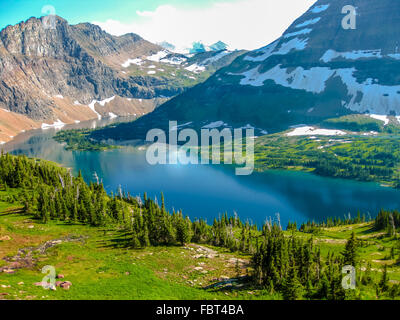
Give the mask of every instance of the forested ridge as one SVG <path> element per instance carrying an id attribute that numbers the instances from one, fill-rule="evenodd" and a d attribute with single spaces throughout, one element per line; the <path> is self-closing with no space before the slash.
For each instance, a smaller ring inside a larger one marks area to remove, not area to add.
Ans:
<path id="1" fill-rule="evenodd" d="M 108 227 L 126 231 L 130 236 L 131 248 L 141 249 L 151 246 L 178 246 L 190 243 L 206 244 L 225 248 L 251 256 L 252 265 L 251 276 L 252 286 L 272 293 L 278 292 L 286 299 L 356 299 L 364 286 L 375 289 L 377 297 L 384 296 L 396 297 L 400 293 L 398 284 L 389 286 L 387 272 L 378 280 L 372 278 L 370 265 L 364 266 L 358 257 L 358 250 L 367 244 L 364 240 L 357 239 L 353 233 L 342 252 L 330 252 L 323 254 L 318 241 L 314 241 L 313 235 L 327 228 L 354 223 L 364 223 L 370 220 L 361 214 L 354 218 L 342 219 L 332 218 L 320 223 L 310 222 L 302 224 L 299 229 L 295 223 L 289 223 L 286 232 L 278 224 L 267 221 L 261 228 L 242 221 L 236 216 L 223 215 L 209 224 L 205 220 L 199 219 L 192 221 L 181 212 L 170 212 L 166 209 L 162 193 L 159 205 L 157 199 L 150 199 L 145 193 L 142 197 L 130 195 L 121 189 L 108 195 L 99 179 L 87 185 L 80 172 L 76 178 L 66 169 L 45 161 L 7 154 L 2 154 L 0 158 L 0 185 L 5 190 L 17 188 L 20 194 L 4 200 L 23 203 L 25 214 L 31 215 L 44 223 L 54 220 L 86 224 L 99 228 Z M 397 238 L 396 230 L 400 225 L 400 216 L 398 212 L 380 211 L 373 225 L 378 230 L 384 230 L 391 237 Z M 342 268 L 346 265 L 351 265 L 361 272 L 358 278 L 359 286 L 357 290 L 344 290 L 342 286 Z M 397 249 L 393 248 L 393 258 Z"/>

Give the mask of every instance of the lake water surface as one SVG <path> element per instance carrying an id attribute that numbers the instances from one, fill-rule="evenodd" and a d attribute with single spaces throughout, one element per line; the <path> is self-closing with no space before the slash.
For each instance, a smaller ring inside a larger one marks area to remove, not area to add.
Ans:
<path id="1" fill-rule="evenodd" d="M 14 141 L 4 145 L 1 148 L 14 154 L 24 154 L 30 157 L 37 157 L 57 162 L 73 169 L 76 174 L 80 169 L 86 181 L 94 181 L 93 175 L 95 171 L 102 180 L 108 192 L 117 190 L 119 185 L 133 195 L 143 194 L 146 190 L 149 196 L 160 198 L 160 192 L 164 193 L 168 209 L 182 209 L 184 213 L 192 218 L 200 217 L 205 218 L 210 222 L 221 213 L 227 212 L 232 215 L 235 211 L 244 220 L 248 220 L 261 225 L 267 217 L 275 218 L 278 212 L 284 228 L 289 221 L 303 222 L 309 220 L 319 221 L 327 217 L 338 216 L 342 217 L 350 213 L 354 216 L 358 210 L 374 216 L 380 208 L 393 209 L 400 209 L 400 191 L 380 186 L 374 183 L 364 183 L 346 180 L 326 178 L 300 172 L 270 171 L 263 173 L 254 173 L 250 176 L 236 176 L 230 167 L 206 165 L 163 165 L 151 166 L 146 162 L 145 152 L 131 146 L 104 152 L 66 151 L 63 146 L 52 139 L 56 129 L 34 131 L 20 135 Z M 122 119 L 94 121 L 66 127 L 94 127 Z"/>

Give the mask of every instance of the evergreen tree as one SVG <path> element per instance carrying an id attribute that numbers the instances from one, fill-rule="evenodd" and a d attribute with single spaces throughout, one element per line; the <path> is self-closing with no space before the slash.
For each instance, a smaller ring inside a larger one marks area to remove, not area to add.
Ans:
<path id="1" fill-rule="evenodd" d="M 358 254 L 357 252 L 358 246 L 357 240 L 353 231 L 350 238 L 346 243 L 344 252 L 342 253 L 343 257 L 343 263 L 346 265 L 350 265 L 354 267 L 356 267 L 357 264 Z"/>
<path id="2" fill-rule="evenodd" d="M 302 298 L 304 291 L 303 287 L 300 282 L 297 275 L 296 267 L 293 263 L 291 267 L 290 267 L 288 276 L 284 283 L 282 292 L 285 300 L 298 300 Z"/>

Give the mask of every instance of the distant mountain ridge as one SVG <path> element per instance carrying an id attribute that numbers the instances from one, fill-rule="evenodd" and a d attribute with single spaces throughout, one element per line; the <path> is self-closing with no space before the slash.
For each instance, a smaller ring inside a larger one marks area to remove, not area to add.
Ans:
<path id="1" fill-rule="evenodd" d="M 192 122 L 192 126 L 200 127 L 207 123 L 218 121 L 228 127 L 249 125 L 270 132 L 285 130 L 290 126 L 301 124 L 317 124 L 326 119 L 357 113 L 386 117 L 390 116 L 391 121 L 400 121 L 400 40 L 397 33 L 400 28 L 400 2 L 387 0 L 319 0 L 304 14 L 293 22 L 280 38 L 265 47 L 240 56 L 228 66 L 219 70 L 205 82 L 200 84 L 167 102 L 155 111 L 132 124 L 123 126 L 123 133 L 118 132 L 120 128 L 98 133 L 98 137 L 108 136 L 118 139 L 130 139 L 136 137 L 143 137 L 147 128 L 162 127 L 170 120 L 176 120 L 183 123 Z M 342 21 L 345 16 L 341 10 L 348 5 L 354 6 L 357 11 L 355 30 L 342 28 Z"/>

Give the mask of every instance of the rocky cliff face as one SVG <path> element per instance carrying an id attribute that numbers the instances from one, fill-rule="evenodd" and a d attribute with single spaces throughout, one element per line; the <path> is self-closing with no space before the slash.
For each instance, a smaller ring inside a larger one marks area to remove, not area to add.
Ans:
<path id="1" fill-rule="evenodd" d="M 270 132 L 287 129 L 291 125 L 318 123 L 327 118 L 332 118 L 351 113 L 364 113 L 374 115 L 391 116 L 392 121 L 399 121 L 394 117 L 400 115 L 400 40 L 397 33 L 400 28 L 400 2 L 388 0 L 318 0 L 306 13 L 296 20 L 280 38 L 265 47 L 241 56 L 227 67 L 219 70 L 208 80 L 166 103 L 155 111 L 131 126 L 125 133 L 142 136 L 146 128 L 160 127 L 160 121 L 167 122 L 165 119 L 177 120 L 184 123 L 191 121 L 201 126 L 205 123 L 217 120 L 229 126 L 251 125 Z M 342 22 L 344 16 L 341 9 L 349 4 L 356 8 L 356 29 L 343 29 Z M 116 130 L 105 133 L 120 139 L 125 138 Z"/>
<path id="2" fill-rule="evenodd" d="M 3 29 L 0 34 L 0 106 L 7 110 L 26 115 L 36 120 L 51 120 L 57 116 L 55 110 L 59 104 L 53 98 L 68 97 L 72 105 L 87 104 L 94 100 L 102 100 L 117 95 L 129 98 L 139 98 L 148 99 L 155 98 L 162 93 L 172 95 L 179 93 L 177 89 L 165 90 L 163 81 L 157 79 L 144 77 L 128 78 L 121 76 L 109 61 L 116 60 L 122 60 L 129 55 L 145 52 L 149 54 L 157 52 L 160 48 L 132 34 L 121 37 L 113 37 L 102 31 L 99 27 L 88 24 L 70 26 L 64 19 L 56 18 L 56 29 L 45 29 L 41 19 L 32 18 L 23 23 Z"/>

